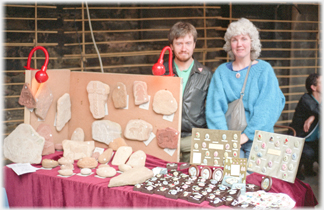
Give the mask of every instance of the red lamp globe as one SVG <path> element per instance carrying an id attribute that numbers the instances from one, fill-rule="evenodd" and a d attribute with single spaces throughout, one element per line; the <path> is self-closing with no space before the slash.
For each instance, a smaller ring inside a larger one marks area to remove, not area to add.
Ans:
<path id="1" fill-rule="evenodd" d="M 29 54 L 27 62 L 27 65 L 23 67 L 27 70 L 38 70 L 36 69 L 30 68 L 31 59 L 34 52 L 39 49 L 43 51 L 45 55 L 45 61 L 43 66 L 42 66 L 41 70 L 37 71 L 35 75 L 35 79 L 36 79 L 38 83 L 43 83 L 47 81 L 48 80 L 48 76 L 46 72 L 48 63 L 49 61 L 49 55 L 47 51 L 44 47 L 40 46 L 37 46 L 33 48 Z"/>
<path id="2" fill-rule="evenodd" d="M 172 51 L 171 47 L 167 46 L 162 49 L 160 56 L 158 60 L 158 62 L 153 65 L 152 70 L 153 75 L 155 75 L 160 76 L 165 74 L 165 68 L 163 64 L 163 57 L 166 50 L 170 51 L 169 52 L 169 75 L 164 75 L 167 76 L 174 76 L 172 66 Z"/>

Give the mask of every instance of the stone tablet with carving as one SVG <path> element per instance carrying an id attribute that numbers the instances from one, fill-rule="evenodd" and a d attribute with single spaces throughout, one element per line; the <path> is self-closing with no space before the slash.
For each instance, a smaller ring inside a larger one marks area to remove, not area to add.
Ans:
<path id="1" fill-rule="evenodd" d="M 77 162 L 77 166 L 80 168 L 96 168 L 98 166 L 98 162 L 95 158 L 91 157 L 86 157 L 79 159 Z"/>
<path id="2" fill-rule="evenodd" d="M 29 109 L 36 108 L 36 100 L 28 83 L 25 83 L 23 86 L 18 102 L 19 104 L 28 108 Z"/>
<path id="3" fill-rule="evenodd" d="M 157 114 L 170 115 L 176 112 L 178 107 L 177 101 L 176 100 L 173 96 L 171 92 L 167 90 L 161 90 L 157 92 L 156 93 L 154 96 L 153 105 L 153 109 Z"/>
<path id="4" fill-rule="evenodd" d="M 109 143 L 109 148 L 110 148 L 115 151 L 120 147 L 123 146 L 128 146 L 124 139 L 120 137 L 121 138 L 117 138 L 113 140 Z"/>
<path id="5" fill-rule="evenodd" d="M 179 134 L 180 132 L 173 128 L 169 127 L 168 127 L 164 129 L 157 129 L 156 135 L 157 141 L 158 146 L 162 148 L 176 149 L 178 146 L 178 142 Z"/>
<path id="6" fill-rule="evenodd" d="M 42 155 L 47 155 L 55 153 L 54 143 L 52 131 L 50 125 L 43 123 L 39 125 L 36 131 L 37 131 L 38 134 L 45 138 L 45 142 L 44 147 L 42 153 Z"/>
<path id="7" fill-rule="evenodd" d="M 90 104 L 90 110 L 92 114 L 95 119 L 100 119 L 104 117 L 105 115 L 105 105 L 107 101 L 108 96 L 110 92 L 110 87 L 106 84 L 102 82 L 98 81 L 90 81 L 87 86 L 88 97 Z"/>
<path id="8" fill-rule="evenodd" d="M 64 153 L 63 151 L 63 156 L 66 157 L 72 158 L 73 160 L 77 160 L 86 157 L 91 157 L 92 154 L 95 147 L 94 142 L 95 141 L 88 141 L 82 142 L 67 140 L 63 140 L 62 142 Z"/>
<path id="9" fill-rule="evenodd" d="M 108 185 L 108 187 L 113 187 L 129 185 L 134 185 L 140 183 L 142 183 L 147 180 L 153 177 L 154 175 L 153 171 L 143 166 L 139 167 L 135 167 L 131 169 L 126 171 L 118 176 L 115 177 L 111 179 Z"/>
<path id="10" fill-rule="evenodd" d="M 112 93 L 112 98 L 114 105 L 114 107 L 118 109 L 119 108 L 126 108 L 127 106 L 127 95 L 126 86 L 121 82 L 117 82 L 117 86 L 115 88 Z"/>
<path id="11" fill-rule="evenodd" d="M 3 154 L 5 158 L 7 158 L 13 162 L 18 163 L 26 163 L 37 164 L 41 163 L 42 159 L 42 153 L 44 146 L 45 142 L 45 138 L 38 134 L 31 125 L 22 123 L 4 139 L 3 148 Z"/>
<path id="12" fill-rule="evenodd" d="M 130 156 L 130 157 L 126 164 L 131 166 L 132 167 L 141 166 L 145 166 L 146 159 L 146 155 L 144 151 L 140 150 L 139 150 L 135 152 Z"/>
<path id="13" fill-rule="evenodd" d="M 108 145 L 109 145 L 110 142 L 117 138 L 120 138 L 122 133 L 122 129 L 119 123 L 113 122 L 109 120 L 97 120 L 92 123 L 92 138 L 97 141 L 102 142 Z"/>
<path id="14" fill-rule="evenodd" d="M 46 82 L 41 84 L 40 85 L 35 95 L 36 101 L 36 106 L 35 113 L 40 119 L 45 120 L 47 113 L 53 101 L 53 99 L 54 97 L 50 88 L 49 85 L 48 86 Z"/>
<path id="15" fill-rule="evenodd" d="M 147 86 L 146 82 L 142 81 L 134 81 L 133 86 L 133 90 L 135 105 L 138 105 L 146 103 L 150 100 L 149 99 L 147 92 Z"/>
<path id="16" fill-rule="evenodd" d="M 149 123 L 143 120 L 130 120 L 127 124 L 124 133 L 124 135 L 127 139 L 132 140 L 145 141 L 149 139 L 150 135 L 153 130 L 153 126 Z"/>
<path id="17" fill-rule="evenodd" d="M 70 95 L 67 93 L 66 93 L 57 100 L 57 108 L 56 125 L 56 129 L 57 131 L 61 131 L 65 125 L 71 118 L 71 104 Z"/>
<path id="18" fill-rule="evenodd" d="M 80 128 L 76 128 L 72 134 L 71 139 L 71 140 L 75 141 L 79 141 L 83 142 L 85 137 L 85 135 L 83 129 L 79 127 Z"/>
<path id="19" fill-rule="evenodd" d="M 125 164 L 127 160 L 130 156 L 131 155 L 133 150 L 132 151 L 132 147 L 128 146 L 123 146 L 119 148 L 117 149 L 119 150 L 117 150 L 111 163 L 112 165 L 116 165 Z"/>

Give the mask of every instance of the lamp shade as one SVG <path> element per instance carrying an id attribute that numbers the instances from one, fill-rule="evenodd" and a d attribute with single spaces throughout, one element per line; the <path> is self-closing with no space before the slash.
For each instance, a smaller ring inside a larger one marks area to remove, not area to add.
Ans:
<path id="1" fill-rule="evenodd" d="M 158 60 L 158 62 L 153 65 L 152 70 L 153 75 L 158 75 L 156 76 L 164 75 L 165 73 L 165 68 L 163 64 L 163 57 L 166 50 L 169 50 L 169 75 L 165 75 L 166 76 L 174 76 L 172 66 L 172 51 L 171 47 L 167 46 L 162 49 L 160 56 Z"/>
<path id="2" fill-rule="evenodd" d="M 37 71 L 35 75 L 35 79 L 36 79 L 38 83 L 43 83 L 47 81 L 48 80 L 48 76 L 46 72 L 48 63 L 49 61 L 49 55 L 47 51 L 44 47 L 40 46 L 37 46 L 33 48 L 29 54 L 27 62 L 27 65 L 23 67 L 27 70 L 38 70 L 36 69 L 30 68 L 31 59 L 34 52 L 39 49 L 43 51 L 45 55 L 45 60 L 44 64 L 41 69 L 42 70 Z"/>

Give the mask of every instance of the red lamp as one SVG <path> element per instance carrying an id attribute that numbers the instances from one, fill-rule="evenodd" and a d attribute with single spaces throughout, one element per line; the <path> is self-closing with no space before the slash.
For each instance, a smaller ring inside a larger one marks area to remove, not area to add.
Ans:
<path id="1" fill-rule="evenodd" d="M 165 68 L 163 64 L 163 57 L 166 50 L 169 50 L 169 75 L 165 75 L 166 76 L 174 76 L 172 66 L 172 51 L 171 47 L 167 46 L 162 49 L 158 62 L 153 65 L 152 70 L 153 75 L 159 75 L 157 76 L 164 75 L 165 69 Z"/>
<path id="2" fill-rule="evenodd" d="M 38 83 L 43 83 L 47 81 L 48 80 L 48 76 L 46 72 L 48 63 L 49 61 L 49 55 L 47 51 L 44 47 L 40 46 L 37 46 L 33 48 L 29 54 L 27 62 L 27 66 L 25 66 L 23 67 L 27 70 L 39 70 L 37 69 L 30 68 L 31 59 L 34 52 L 39 49 L 43 51 L 45 55 L 45 60 L 44 64 L 41 69 L 42 70 L 37 71 L 35 75 L 35 79 L 36 79 Z"/>

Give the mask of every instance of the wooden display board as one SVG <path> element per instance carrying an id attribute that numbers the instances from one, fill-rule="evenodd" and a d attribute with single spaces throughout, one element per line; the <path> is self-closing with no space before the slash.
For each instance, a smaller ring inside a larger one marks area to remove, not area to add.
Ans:
<path id="1" fill-rule="evenodd" d="M 128 145 L 132 147 L 134 151 L 141 150 L 146 153 L 170 162 L 179 162 L 180 134 L 178 140 L 178 146 L 174 153 L 171 155 L 157 145 L 157 141 L 155 137 L 147 146 L 141 141 L 129 140 L 124 137 L 124 130 L 128 121 L 134 119 L 139 119 L 144 120 L 152 125 L 155 136 L 157 129 L 162 129 L 167 127 L 171 127 L 177 130 L 181 133 L 182 94 L 182 89 L 181 78 L 177 77 L 143 75 L 103 73 L 81 72 L 72 72 L 69 70 L 46 70 L 49 77 L 47 82 L 51 89 L 54 96 L 53 102 L 44 121 L 40 121 L 36 115 L 25 108 L 25 123 L 31 124 L 36 129 L 42 122 L 50 125 L 53 133 L 54 143 L 60 143 L 66 139 L 70 139 L 74 130 L 79 127 L 82 128 L 85 134 L 85 141 L 92 140 L 92 124 L 95 120 L 90 111 L 90 105 L 86 88 L 90 81 L 100 81 L 110 86 L 110 91 L 107 102 L 108 114 L 101 120 L 109 120 L 120 124 L 122 128 L 122 136 Z M 178 104 L 178 109 L 174 114 L 173 121 L 169 120 L 163 119 L 163 115 L 154 113 L 152 104 L 155 93 L 160 90 L 167 90 L 172 93 Z M 71 119 L 59 133 L 54 126 L 56 107 L 57 100 L 65 93 L 69 93 L 71 100 L 71 107 L 72 115 Z M 147 83 L 147 92 L 150 97 L 149 110 L 139 108 L 134 102 L 133 89 L 133 81 L 143 81 Z M 117 81 L 126 84 L 127 93 L 129 100 L 128 109 L 115 109 L 111 95 L 117 85 Z M 26 82 L 31 85 L 31 80 L 37 71 L 26 71 Z M 107 144 L 101 142 L 95 141 L 95 147 L 108 148 Z"/>

